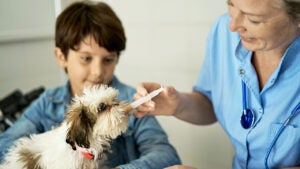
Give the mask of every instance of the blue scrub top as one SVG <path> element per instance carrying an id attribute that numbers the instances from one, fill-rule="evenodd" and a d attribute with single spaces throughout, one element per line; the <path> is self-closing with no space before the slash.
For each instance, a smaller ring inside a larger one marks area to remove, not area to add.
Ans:
<path id="1" fill-rule="evenodd" d="M 235 155 L 233 161 L 233 169 L 260 169 L 265 168 L 265 164 L 264 160 L 271 143 L 279 129 L 300 101 L 300 36 L 293 42 L 285 52 L 280 63 L 267 82 L 262 90 L 260 90 L 256 73 L 251 63 L 252 51 L 245 49 L 242 45 L 238 34 L 229 30 L 230 16 L 225 14 L 217 20 L 210 33 L 207 40 L 206 54 L 203 66 L 196 83 L 193 89 L 203 93 L 212 101 L 214 110 L 218 121 L 228 135 L 235 150 Z M 300 165 L 300 112 L 298 112 L 294 118 L 288 124 L 277 140 L 268 158 L 268 164 L 269 168 L 280 168 Z M 247 106 L 253 110 L 256 117 L 253 128 L 245 129 L 241 126 L 240 119 L 243 109 L 241 80 L 245 81 L 247 94 Z"/>

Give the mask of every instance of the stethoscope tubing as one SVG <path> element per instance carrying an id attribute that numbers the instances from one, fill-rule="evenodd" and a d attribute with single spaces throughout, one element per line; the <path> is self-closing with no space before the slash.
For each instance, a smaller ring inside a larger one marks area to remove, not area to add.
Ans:
<path id="1" fill-rule="evenodd" d="M 268 169 L 269 169 L 268 162 L 269 157 L 272 150 L 278 139 L 282 133 L 283 131 L 295 115 L 297 115 L 298 112 L 300 112 L 300 101 L 292 111 L 288 118 L 285 121 L 281 126 L 277 132 L 270 145 L 267 150 L 266 155 L 264 159 L 265 168 Z M 243 110 L 243 114 L 244 116 L 247 111 L 247 102 L 246 89 L 246 85 L 244 81 L 242 79 L 242 92 Z M 251 125 L 250 128 L 252 125 L 251 123 Z"/>
<path id="2" fill-rule="evenodd" d="M 300 111 L 300 101 L 292 111 L 288 118 L 285 121 L 277 132 L 274 138 L 273 139 L 271 144 L 267 150 L 267 152 L 265 158 L 265 168 L 268 169 L 269 169 L 268 163 L 268 159 L 272 149 L 274 146 L 279 137 L 285 128 L 296 114 Z"/>
<path id="3" fill-rule="evenodd" d="M 243 112 L 247 109 L 247 105 L 246 100 L 247 100 L 246 91 L 246 86 L 244 82 L 242 80 L 242 95 L 243 99 L 242 97 L 243 105 Z"/>

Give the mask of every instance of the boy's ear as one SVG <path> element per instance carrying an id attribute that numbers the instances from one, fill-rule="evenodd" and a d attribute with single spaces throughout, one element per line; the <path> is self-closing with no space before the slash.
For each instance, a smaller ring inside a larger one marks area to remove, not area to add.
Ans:
<path id="1" fill-rule="evenodd" d="M 67 62 L 65 57 L 60 48 L 56 47 L 55 46 L 54 53 L 57 63 L 63 68 L 66 68 Z"/>

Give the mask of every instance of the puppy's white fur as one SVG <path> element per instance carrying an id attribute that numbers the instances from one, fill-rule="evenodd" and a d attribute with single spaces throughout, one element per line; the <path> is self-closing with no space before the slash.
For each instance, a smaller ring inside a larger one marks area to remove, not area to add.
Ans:
<path id="1" fill-rule="evenodd" d="M 124 111 L 128 103 L 117 101 L 118 92 L 116 89 L 102 85 L 88 88 L 85 88 L 82 96 L 76 96 L 67 111 L 67 118 L 62 124 L 62 125 L 50 131 L 36 135 L 31 135 L 30 138 L 22 138 L 16 141 L 14 145 L 6 156 L 1 166 L 0 164 L 0 169 L 94 169 L 99 167 L 99 160 L 101 154 L 109 148 L 109 141 L 119 135 L 126 130 L 129 119 L 128 114 Z M 95 155 L 92 161 L 88 159 L 78 150 L 78 146 L 83 147 Z"/>

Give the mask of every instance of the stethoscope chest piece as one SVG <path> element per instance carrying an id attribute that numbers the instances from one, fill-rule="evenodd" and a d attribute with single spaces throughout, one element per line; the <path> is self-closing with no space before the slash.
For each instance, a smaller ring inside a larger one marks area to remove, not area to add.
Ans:
<path id="1" fill-rule="evenodd" d="M 241 117 L 240 121 L 243 128 L 246 129 L 250 128 L 253 124 L 255 120 L 253 119 L 255 119 L 254 114 L 250 109 L 244 109 L 242 114 Z"/>
<path id="2" fill-rule="evenodd" d="M 243 106 L 243 110 L 240 121 L 243 128 L 246 129 L 250 128 L 253 124 L 255 120 L 255 117 L 253 111 L 247 107 L 247 98 L 246 89 L 246 85 L 242 80 L 242 94 Z"/>

